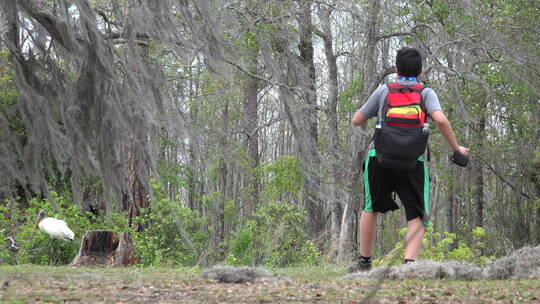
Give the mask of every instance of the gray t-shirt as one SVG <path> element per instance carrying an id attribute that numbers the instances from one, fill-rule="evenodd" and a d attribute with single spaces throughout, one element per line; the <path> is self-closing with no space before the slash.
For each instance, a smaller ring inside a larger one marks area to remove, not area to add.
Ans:
<path id="1" fill-rule="evenodd" d="M 362 113 L 366 117 L 370 118 L 378 116 L 382 111 L 388 91 L 387 85 L 381 85 L 374 91 L 367 101 L 358 111 Z M 438 110 L 442 110 L 439 101 L 438 97 L 432 88 L 425 88 L 421 94 L 425 102 L 425 107 L 428 115 L 431 116 L 432 113 Z M 397 80 L 397 82 L 403 85 L 410 85 L 416 83 L 408 80 Z"/>

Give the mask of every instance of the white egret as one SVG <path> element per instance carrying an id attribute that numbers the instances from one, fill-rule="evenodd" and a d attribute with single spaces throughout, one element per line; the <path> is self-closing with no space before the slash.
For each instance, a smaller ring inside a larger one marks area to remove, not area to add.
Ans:
<path id="1" fill-rule="evenodd" d="M 66 222 L 50 217 L 45 217 L 45 213 L 44 210 L 40 210 L 37 218 L 36 223 L 40 230 L 42 230 L 53 238 L 62 239 L 62 240 L 71 241 L 74 239 L 74 232 L 67 226 Z"/>

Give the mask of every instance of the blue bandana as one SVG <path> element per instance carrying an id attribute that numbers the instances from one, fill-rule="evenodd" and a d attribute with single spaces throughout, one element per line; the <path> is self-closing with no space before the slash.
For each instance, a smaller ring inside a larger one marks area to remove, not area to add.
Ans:
<path id="1" fill-rule="evenodd" d="M 404 81 L 409 81 L 418 82 L 417 77 L 411 77 L 403 76 L 399 76 L 399 80 Z"/>

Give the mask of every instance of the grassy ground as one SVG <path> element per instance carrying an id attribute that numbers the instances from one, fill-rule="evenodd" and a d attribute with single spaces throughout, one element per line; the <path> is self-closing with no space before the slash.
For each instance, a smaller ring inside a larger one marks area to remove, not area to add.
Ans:
<path id="1" fill-rule="evenodd" d="M 199 269 L 183 268 L 176 269 L 156 268 L 131 268 L 125 269 L 52 267 L 28 265 L 20 266 L 0 266 L 0 303 L 360 303 L 378 285 L 377 281 L 345 281 L 340 279 L 346 272 L 345 268 L 334 266 L 288 268 L 274 270 L 275 273 L 292 278 L 293 282 L 279 285 L 265 284 L 222 284 L 201 279 Z M 477 281 L 416 280 L 396 281 L 382 281 L 380 288 L 368 303 L 540 303 L 540 279 L 535 280 Z"/>

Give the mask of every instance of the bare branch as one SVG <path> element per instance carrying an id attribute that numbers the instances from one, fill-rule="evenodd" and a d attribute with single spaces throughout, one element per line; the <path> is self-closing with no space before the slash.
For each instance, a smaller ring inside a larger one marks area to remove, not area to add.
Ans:
<path id="1" fill-rule="evenodd" d="M 506 184 L 513 190 L 520 193 L 520 194 L 528 199 L 531 199 L 531 197 L 522 191 L 518 190 L 517 187 L 510 182 L 506 179 L 504 177 L 501 172 L 497 171 L 493 166 L 478 153 L 470 152 L 473 154 L 485 164 L 489 170 L 493 172 L 498 178 Z"/>
<path id="2" fill-rule="evenodd" d="M 396 32 L 384 35 L 380 35 L 375 39 L 380 40 L 382 40 L 393 37 L 406 36 L 414 36 L 414 34 L 416 34 L 417 29 L 421 27 L 425 27 L 429 29 L 431 32 L 436 33 L 436 32 L 430 25 L 426 24 L 417 24 L 408 32 Z"/>
<path id="3" fill-rule="evenodd" d="M 4 239 L 7 240 L 11 241 L 11 246 L 9 247 L 15 248 L 13 249 L 19 250 L 19 247 L 15 246 L 15 242 L 13 238 L 12 237 L 8 237 Z"/>
<path id="4" fill-rule="evenodd" d="M 348 51 L 344 51 L 340 52 L 336 54 L 335 55 L 336 59 L 337 58 L 341 56 L 349 56 L 352 54 Z"/>
<path id="5" fill-rule="evenodd" d="M 267 83 L 271 85 L 284 87 L 285 88 L 289 90 L 294 91 L 301 92 L 301 89 L 297 87 L 291 87 L 284 84 L 283 83 L 275 82 L 271 80 L 258 75 L 252 73 L 248 71 L 244 68 L 238 64 L 227 59 L 222 60 L 228 64 L 236 68 L 249 76 L 257 79 Z"/>
<path id="6" fill-rule="evenodd" d="M 18 4 L 23 7 L 25 11 L 37 21 L 47 30 L 53 39 L 57 41 L 65 48 L 70 52 L 76 52 L 77 48 L 77 45 L 74 40 L 72 40 L 68 32 L 67 24 L 64 22 L 59 20 L 45 9 L 38 4 L 33 1 L 29 0 L 17 0 Z"/>

